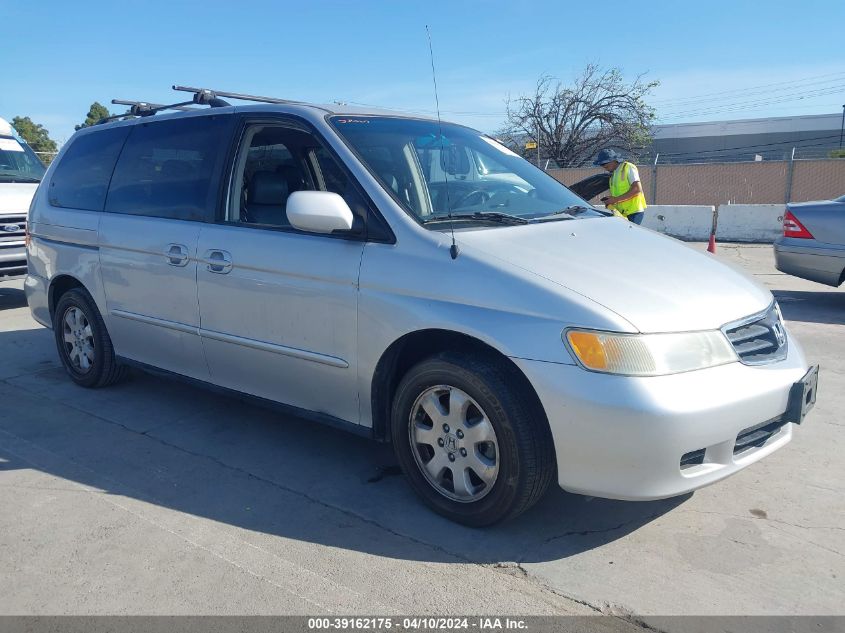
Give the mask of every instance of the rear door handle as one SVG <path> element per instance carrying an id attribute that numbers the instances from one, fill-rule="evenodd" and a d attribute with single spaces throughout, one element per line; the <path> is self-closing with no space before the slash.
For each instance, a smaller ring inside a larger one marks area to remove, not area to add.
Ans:
<path id="1" fill-rule="evenodd" d="M 167 251 L 165 254 L 169 264 L 174 266 L 183 267 L 187 265 L 189 258 L 188 250 L 186 246 L 179 244 L 171 243 L 173 244 L 168 244 Z"/>
<path id="2" fill-rule="evenodd" d="M 231 254 L 226 251 L 216 249 L 212 249 L 205 252 L 204 259 L 204 263 L 206 264 L 207 270 L 213 273 L 226 274 L 232 270 L 232 261 Z"/>

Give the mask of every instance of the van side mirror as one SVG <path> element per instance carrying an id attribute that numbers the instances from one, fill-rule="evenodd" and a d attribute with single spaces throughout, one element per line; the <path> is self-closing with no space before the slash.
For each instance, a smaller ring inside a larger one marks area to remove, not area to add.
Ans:
<path id="1" fill-rule="evenodd" d="M 287 200 L 286 213 L 291 225 L 300 230 L 325 234 L 329 234 L 335 231 L 349 230 L 353 228 L 353 213 L 344 199 L 336 193 L 320 191 L 297 191 L 290 194 Z"/>

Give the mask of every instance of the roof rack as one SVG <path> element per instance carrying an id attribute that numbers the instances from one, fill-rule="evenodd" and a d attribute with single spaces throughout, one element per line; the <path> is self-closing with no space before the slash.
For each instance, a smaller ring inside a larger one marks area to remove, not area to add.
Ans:
<path id="1" fill-rule="evenodd" d="M 213 90 L 201 88 L 196 88 L 178 85 L 172 85 L 173 90 L 185 92 L 194 93 L 194 103 L 205 103 L 197 99 L 218 99 L 222 97 L 239 100 L 279 104 L 291 104 L 302 105 L 306 102 L 271 97 Z"/>
<path id="2" fill-rule="evenodd" d="M 199 105 L 205 105 L 213 108 L 218 107 L 225 107 L 230 105 L 223 97 L 239 100 L 278 104 L 288 104 L 301 105 L 305 102 L 255 95 L 220 91 L 203 88 L 197 88 L 178 85 L 173 85 L 172 89 L 176 91 L 192 93 L 192 100 L 165 105 L 140 101 L 132 101 L 113 99 L 112 104 L 129 106 L 127 112 L 102 118 L 95 124 L 101 124 L 114 120 L 129 117 L 141 117 L 150 116 L 164 110 L 179 110 L 188 111 L 196 109 L 188 106 Z"/>
<path id="3" fill-rule="evenodd" d="M 193 105 L 193 101 L 188 101 L 174 104 L 164 105 L 145 102 L 137 102 L 113 99 L 112 104 L 129 105 L 129 109 L 125 112 L 104 117 L 97 121 L 95 125 L 103 124 L 115 120 L 130 117 L 144 117 L 153 115 L 159 111 L 171 109 L 184 110 L 191 110 L 194 108 L 184 107 Z"/>
<path id="4" fill-rule="evenodd" d="M 140 101 L 132 101 L 116 99 L 111 99 L 112 104 L 129 106 L 129 110 L 124 114 L 127 116 L 144 116 L 149 113 L 152 113 L 149 111 L 169 107 L 162 104 Z M 190 110 L 194 109 L 186 106 L 170 106 L 170 109 L 183 110 Z"/>
<path id="5" fill-rule="evenodd" d="M 192 100 L 167 105 L 148 102 L 113 99 L 111 104 L 126 105 L 130 106 L 127 112 L 113 115 L 100 119 L 96 124 L 101 124 L 114 120 L 129 117 L 141 117 L 150 116 L 164 110 L 177 110 L 188 111 L 196 109 L 186 106 L 199 105 L 207 105 L 213 108 L 231 105 L 210 91 L 200 90 L 195 93 Z"/>
<path id="6" fill-rule="evenodd" d="M 95 125 L 106 123 L 113 120 L 131 117 L 142 117 L 152 115 L 161 110 L 166 109 L 189 110 L 194 108 L 184 107 L 190 103 L 184 104 L 178 104 L 169 106 L 165 105 L 139 101 L 132 101 L 113 99 L 110 103 L 120 105 L 126 105 L 130 108 L 125 112 L 104 117 L 97 121 Z"/>

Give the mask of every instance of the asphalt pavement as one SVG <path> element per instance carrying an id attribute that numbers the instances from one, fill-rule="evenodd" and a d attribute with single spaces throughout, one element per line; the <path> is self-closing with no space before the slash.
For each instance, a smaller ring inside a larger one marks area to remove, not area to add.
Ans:
<path id="1" fill-rule="evenodd" d="M 845 419 L 845 289 L 833 289 L 777 273 L 769 245 L 720 245 L 717 256 L 742 268 L 774 290 L 790 329 L 821 369 L 818 404 L 788 446 L 729 479 L 690 495 L 660 502 L 636 503 L 591 499 L 554 489 L 533 509 L 514 521 L 479 531 L 452 524 L 425 509 L 396 470 L 388 447 L 187 385 L 138 372 L 114 388 L 87 391 L 72 384 L 59 366 L 51 332 L 31 320 L 19 281 L 0 285 L 0 614 L 592 614 L 638 615 L 703 614 L 845 614 Z"/>

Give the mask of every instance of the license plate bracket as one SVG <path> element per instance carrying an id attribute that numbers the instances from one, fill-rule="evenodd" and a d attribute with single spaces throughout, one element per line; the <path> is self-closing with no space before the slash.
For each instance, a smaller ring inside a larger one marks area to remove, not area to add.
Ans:
<path id="1" fill-rule="evenodd" d="M 785 415 L 787 421 L 797 424 L 801 424 L 807 414 L 814 406 L 816 401 L 819 367 L 818 365 L 813 365 L 801 379 L 792 385 L 790 391 L 787 409 Z"/>

